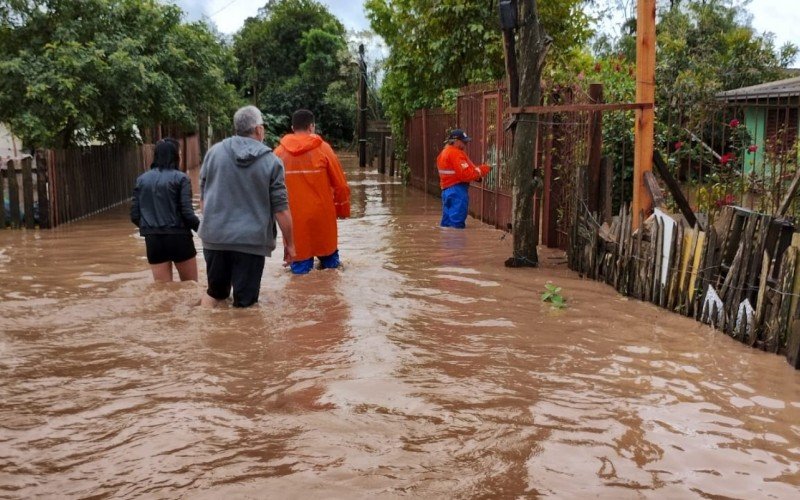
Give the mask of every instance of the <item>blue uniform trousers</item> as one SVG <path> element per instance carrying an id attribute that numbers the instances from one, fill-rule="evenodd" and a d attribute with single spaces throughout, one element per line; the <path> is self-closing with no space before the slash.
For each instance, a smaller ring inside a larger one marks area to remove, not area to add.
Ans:
<path id="1" fill-rule="evenodd" d="M 469 183 L 460 183 L 442 190 L 442 212 L 441 227 L 465 228 L 465 221 L 468 214 L 469 197 L 468 193 Z"/>

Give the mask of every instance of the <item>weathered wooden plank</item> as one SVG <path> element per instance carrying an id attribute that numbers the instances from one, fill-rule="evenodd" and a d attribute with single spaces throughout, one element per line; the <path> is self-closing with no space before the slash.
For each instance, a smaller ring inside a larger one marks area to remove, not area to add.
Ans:
<path id="1" fill-rule="evenodd" d="M 798 306 L 800 303 L 800 272 L 795 274 L 795 279 L 792 290 L 791 303 L 791 308 L 790 317 L 794 318 L 797 316 Z M 791 238 L 791 246 L 796 247 L 800 253 L 800 233 L 792 233 Z"/>
<path id="2" fill-rule="evenodd" d="M 800 187 L 800 169 L 798 169 L 787 191 L 785 196 L 780 205 L 776 215 L 779 217 L 783 217 L 786 213 L 797 191 L 798 187 Z"/>
<path id="3" fill-rule="evenodd" d="M 695 250 L 691 260 L 691 273 L 690 273 L 686 299 L 687 307 L 686 315 L 694 318 L 697 305 L 700 300 L 700 293 L 698 293 L 698 286 L 701 281 L 700 276 L 704 262 L 704 257 L 706 250 L 707 241 L 705 232 L 699 230 L 695 246 Z"/>
<path id="4" fill-rule="evenodd" d="M 670 256 L 670 268 L 668 280 L 668 293 L 665 307 L 671 311 L 675 311 L 678 298 L 678 294 L 680 273 L 680 268 L 682 257 L 684 233 L 684 228 L 683 224 L 677 224 L 677 231 L 674 231 Z"/>
<path id="5" fill-rule="evenodd" d="M 796 369 L 800 368 L 800 318 L 794 318 L 791 322 L 787 340 L 786 357 L 790 365 Z"/>
<path id="6" fill-rule="evenodd" d="M 684 231 L 682 246 L 680 266 L 680 270 L 677 289 L 678 293 L 678 305 L 682 307 L 684 312 L 686 311 L 685 302 L 689 280 L 691 273 L 691 264 L 692 258 L 696 249 L 697 235 L 700 228 L 695 228 L 688 231 Z"/>
<path id="7" fill-rule="evenodd" d="M 4 179 L 5 177 L 3 174 L 4 171 L 0 167 L 0 229 L 6 229 L 6 221 L 5 198 L 5 183 Z M 11 163 L 10 161 L 7 163 Z"/>
<path id="8" fill-rule="evenodd" d="M 712 284 L 718 291 L 727 276 L 727 271 L 734 256 L 736 246 L 730 245 L 731 233 L 735 220 L 733 207 L 727 206 L 723 208 L 721 216 L 719 217 L 715 226 L 717 237 L 717 244 L 714 249 L 713 259 L 716 273 L 716 278 Z M 736 244 L 738 247 L 738 232 L 737 234 Z M 729 255 L 729 248 L 734 249 Z"/>
<path id="9" fill-rule="evenodd" d="M 706 233 L 702 231 L 697 231 L 694 243 L 694 250 L 692 254 L 690 276 L 688 286 L 688 295 L 690 300 L 693 300 L 696 291 L 695 287 L 697 283 L 698 275 L 702 265 L 703 256 L 705 252 L 706 238 Z"/>
<path id="10" fill-rule="evenodd" d="M 13 228 L 18 228 L 22 225 L 19 201 L 19 189 L 15 163 L 14 161 L 9 160 L 7 164 L 7 176 L 9 192 L 9 206 L 10 226 Z"/>
<path id="11" fill-rule="evenodd" d="M 672 177 L 666 164 L 658 151 L 654 151 L 653 154 L 654 165 L 659 174 L 667 186 L 682 214 L 691 227 L 695 227 L 698 223 L 697 219 L 694 213 L 684 195 L 678 182 Z"/>
<path id="12" fill-rule="evenodd" d="M 638 229 L 636 232 L 636 257 L 634 261 L 634 271 L 633 275 L 634 285 L 633 287 L 636 298 L 640 300 L 644 300 L 644 289 L 643 284 L 646 280 L 646 276 L 645 272 L 646 266 L 643 261 L 644 254 L 643 247 L 644 221 L 644 215 L 642 211 L 638 214 L 639 222 L 637 225 Z"/>
<path id="13" fill-rule="evenodd" d="M 773 321 L 775 325 L 770 337 L 767 339 L 766 344 L 768 350 L 776 353 L 785 348 L 786 337 L 789 321 L 789 314 L 791 301 L 789 294 L 793 285 L 796 266 L 797 255 L 798 255 L 797 249 L 791 247 L 787 251 L 781 273 L 781 278 L 778 293 L 779 301 L 777 302 L 776 313 Z"/>
<path id="14" fill-rule="evenodd" d="M 23 191 L 23 201 L 24 213 L 23 218 L 25 227 L 29 229 L 35 229 L 33 183 L 32 158 L 28 157 L 23 159 L 21 162 L 21 167 Z"/>
<path id="15" fill-rule="evenodd" d="M 651 171 L 644 172 L 644 180 L 645 186 L 651 197 L 652 198 L 654 207 L 661 208 L 665 208 L 665 201 L 663 193 L 654 175 Z"/>
<path id="16" fill-rule="evenodd" d="M 759 287 L 757 297 L 755 319 L 755 327 L 758 334 L 753 336 L 753 345 L 757 339 L 763 332 L 763 327 L 766 309 L 767 295 L 766 297 L 767 287 L 767 282 L 773 261 L 770 256 L 769 252 L 765 250 L 762 255 L 762 264 L 761 275 L 759 281 Z"/>
<path id="17" fill-rule="evenodd" d="M 633 279 L 635 276 L 634 269 L 634 262 L 635 242 L 633 234 L 633 229 L 636 224 L 634 220 L 634 216 L 631 205 L 628 208 L 628 218 L 629 222 L 626 233 L 626 251 L 624 265 L 625 278 L 623 281 L 625 293 L 627 295 L 633 295 Z"/>
<path id="18" fill-rule="evenodd" d="M 661 276 L 663 245 L 663 238 L 664 236 L 663 225 L 660 218 L 656 217 L 654 221 L 654 228 L 656 232 L 656 236 L 653 242 L 654 246 L 654 255 L 653 280 L 653 287 L 651 297 L 651 302 L 657 305 L 660 303 Z"/>
<path id="19" fill-rule="evenodd" d="M 39 151 L 36 154 L 37 197 L 39 212 L 39 228 L 51 228 L 50 207 L 50 202 L 48 190 L 47 165 L 46 158 L 43 152 Z"/>

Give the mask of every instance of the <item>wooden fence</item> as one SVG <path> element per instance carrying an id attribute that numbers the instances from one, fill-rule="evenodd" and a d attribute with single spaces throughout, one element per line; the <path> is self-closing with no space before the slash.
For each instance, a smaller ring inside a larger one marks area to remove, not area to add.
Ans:
<path id="1" fill-rule="evenodd" d="M 657 209 L 652 217 L 641 224 L 642 229 L 632 230 L 633 214 L 623 208 L 610 226 L 599 222 L 597 214 L 588 211 L 584 196 L 576 196 L 576 211 L 568 251 L 569 267 L 591 279 L 605 282 L 624 295 L 647 301 L 714 326 L 740 341 L 757 348 L 785 355 L 792 366 L 800 369 L 800 270 L 797 265 L 800 251 L 800 240 L 791 221 L 753 212 L 739 207 L 725 207 L 715 223 L 704 230 L 697 223 L 693 229 L 682 219 L 676 219 Z"/>
<path id="2" fill-rule="evenodd" d="M 51 227 L 92 215 L 130 199 L 136 179 L 152 160 L 153 145 L 130 146 L 108 145 L 66 150 L 52 150 L 43 156 L 47 161 L 50 199 Z"/>
<path id="3" fill-rule="evenodd" d="M 0 166 L 0 230 L 7 227 L 16 228 L 34 228 L 37 224 L 43 227 L 50 227 L 50 220 L 47 199 L 48 201 L 46 167 L 29 156 L 4 160 Z"/>
<path id="4" fill-rule="evenodd" d="M 136 178 L 148 168 L 153 159 L 154 145 L 117 145 L 113 144 L 61 150 L 46 150 L 37 152 L 35 158 L 27 156 L 4 160 L 0 166 L 0 229 L 11 228 L 50 228 L 94 214 L 128 201 L 131 197 Z M 198 137 L 194 135 L 179 140 L 182 155 L 181 170 L 191 172 L 199 168 L 201 162 Z M 196 184 L 197 175 L 189 175 Z"/>

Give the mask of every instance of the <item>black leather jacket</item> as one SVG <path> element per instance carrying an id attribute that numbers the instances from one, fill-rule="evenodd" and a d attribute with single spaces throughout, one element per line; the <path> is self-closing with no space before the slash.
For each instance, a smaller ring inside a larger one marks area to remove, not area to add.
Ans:
<path id="1" fill-rule="evenodd" d="M 192 196 L 190 180 L 186 174 L 175 169 L 166 168 L 162 169 L 153 168 L 137 178 L 130 215 L 132 222 L 139 227 L 141 236 L 156 234 L 190 234 L 191 230 L 197 230 L 200 222 L 192 207 Z"/>

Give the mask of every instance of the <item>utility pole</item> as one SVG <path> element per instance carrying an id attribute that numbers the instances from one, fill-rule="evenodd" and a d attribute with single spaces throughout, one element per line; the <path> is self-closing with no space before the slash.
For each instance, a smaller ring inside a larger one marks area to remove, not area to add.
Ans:
<path id="1" fill-rule="evenodd" d="M 500 0 L 499 4 L 500 12 L 501 27 L 503 35 L 503 44 L 507 77 L 509 101 L 511 107 L 517 107 L 519 104 L 519 79 L 517 65 L 515 39 L 514 31 L 518 26 L 518 11 L 517 0 Z"/>
<path id="2" fill-rule="evenodd" d="M 638 0 L 637 10 L 636 103 L 654 103 L 655 99 L 656 30 L 656 0 Z M 645 109 L 636 109 L 635 116 L 634 171 L 632 209 L 634 228 L 638 227 L 640 222 L 639 215 L 641 211 L 649 212 L 652 207 L 652 201 L 647 193 L 644 177 L 646 172 L 651 172 L 653 167 L 654 141 L 654 128 L 655 114 L 653 106 Z"/>
<path id="3" fill-rule="evenodd" d="M 358 100 L 358 146 L 359 164 L 360 168 L 366 168 L 367 123 L 367 94 L 366 73 L 367 69 L 364 57 L 365 49 L 363 44 L 359 44 L 359 77 Z"/>
<path id="4" fill-rule="evenodd" d="M 546 57 L 552 42 L 541 24 L 536 0 L 501 0 L 499 4 L 506 56 L 506 64 L 509 80 L 509 97 L 514 100 L 518 88 L 519 106 L 539 106 L 541 102 L 541 77 Z M 514 138 L 511 157 L 508 163 L 512 181 L 512 213 L 513 255 L 504 262 L 506 267 L 538 267 L 538 241 L 539 225 L 534 203 L 536 184 L 533 171 L 539 122 L 537 114 L 525 114 L 523 119 L 511 122 L 508 127 L 514 127 Z M 516 66 L 514 35 L 515 25 L 519 31 L 519 54 L 520 68 Z"/>

